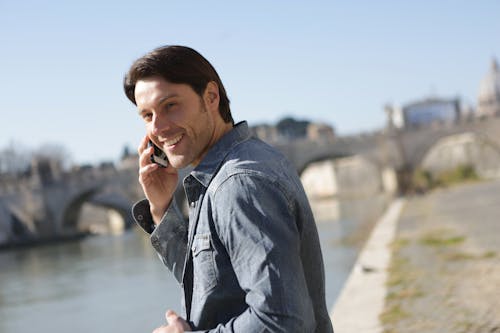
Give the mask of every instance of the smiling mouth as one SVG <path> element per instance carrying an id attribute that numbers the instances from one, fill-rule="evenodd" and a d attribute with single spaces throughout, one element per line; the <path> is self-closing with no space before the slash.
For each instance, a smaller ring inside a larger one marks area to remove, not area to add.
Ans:
<path id="1" fill-rule="evenodd" d="M 172 146 L 176 144 L 183 138 L 183 134 L 181 134 L 169 140 L 164 141 L 164 145 L 168 146 Z"/>

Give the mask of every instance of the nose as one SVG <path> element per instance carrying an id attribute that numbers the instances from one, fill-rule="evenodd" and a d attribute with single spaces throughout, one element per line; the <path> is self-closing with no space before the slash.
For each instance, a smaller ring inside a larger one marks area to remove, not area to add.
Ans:
<path id="1" fill-rule="evenodd" d="M 166 116 L 160 113 L 158 114 L 154 114 L 153 117 L 151 124 L 151 132 L 154 136 L 158 136 L 163 132 L 164 132 L 169 129 L 171 124 Z"/>

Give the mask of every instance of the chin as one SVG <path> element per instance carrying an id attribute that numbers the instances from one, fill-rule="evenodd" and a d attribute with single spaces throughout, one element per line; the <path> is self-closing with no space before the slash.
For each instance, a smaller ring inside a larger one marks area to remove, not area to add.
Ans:
<path id="1" fill-rule="evenodd" d="M 177 157 L 179 158 L 175 158 L 169 159 L 169 163 L 176 169 L 182 169 L 190 165 L 191 165 L 192 162 L 189 160 L 185 159 L 181 157 Z"/>

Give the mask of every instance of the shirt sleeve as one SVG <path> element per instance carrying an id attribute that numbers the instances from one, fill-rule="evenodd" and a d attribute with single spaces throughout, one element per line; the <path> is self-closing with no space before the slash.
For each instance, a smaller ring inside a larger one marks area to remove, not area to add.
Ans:
<path id="1" fill-rule="evenodd" d="M 167 209 L 159 224 L 155 226 L 150 211 L 149 202 L 145 199 L 135 204 L 132 210 L 134 218 L 139 226 L 146 232 L 150 234 L 150 240 L 159 257 L 167 268 L 172 272 L 179 283 L 182 283 L 182 276 L 187 246 L 187 223 L 174 198 L 171 204 Z"/>
<path id="2" fill-rule="evenodd" d="M 245 301 L 249 307 L 243 313 L 226 323 L 206 332 L 313 332 L 315 325 L 314 313 L 308 291 L 300 255 L 301 240 L 299 220 L 296 216 L 296 202 L 279 183 L 258 175 L 240 174 L 228 178 L 218 189 L 214 197 L 214 220 L 221 239 L 228 253 L 239 284 L 246 294 Z"/>

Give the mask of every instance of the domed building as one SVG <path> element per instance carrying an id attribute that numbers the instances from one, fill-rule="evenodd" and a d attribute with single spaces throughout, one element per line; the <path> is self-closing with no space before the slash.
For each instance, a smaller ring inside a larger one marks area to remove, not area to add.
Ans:
<path id="1" fill-rule="evenodd" d="M 500 115 L 500 73 L 496 59 L 492 59 L 492 64 L 490 70 L 480 83 L 480 87 L 478 97 L 477 116 L 481 117 L 485 117 L 497 115 Z"/>

